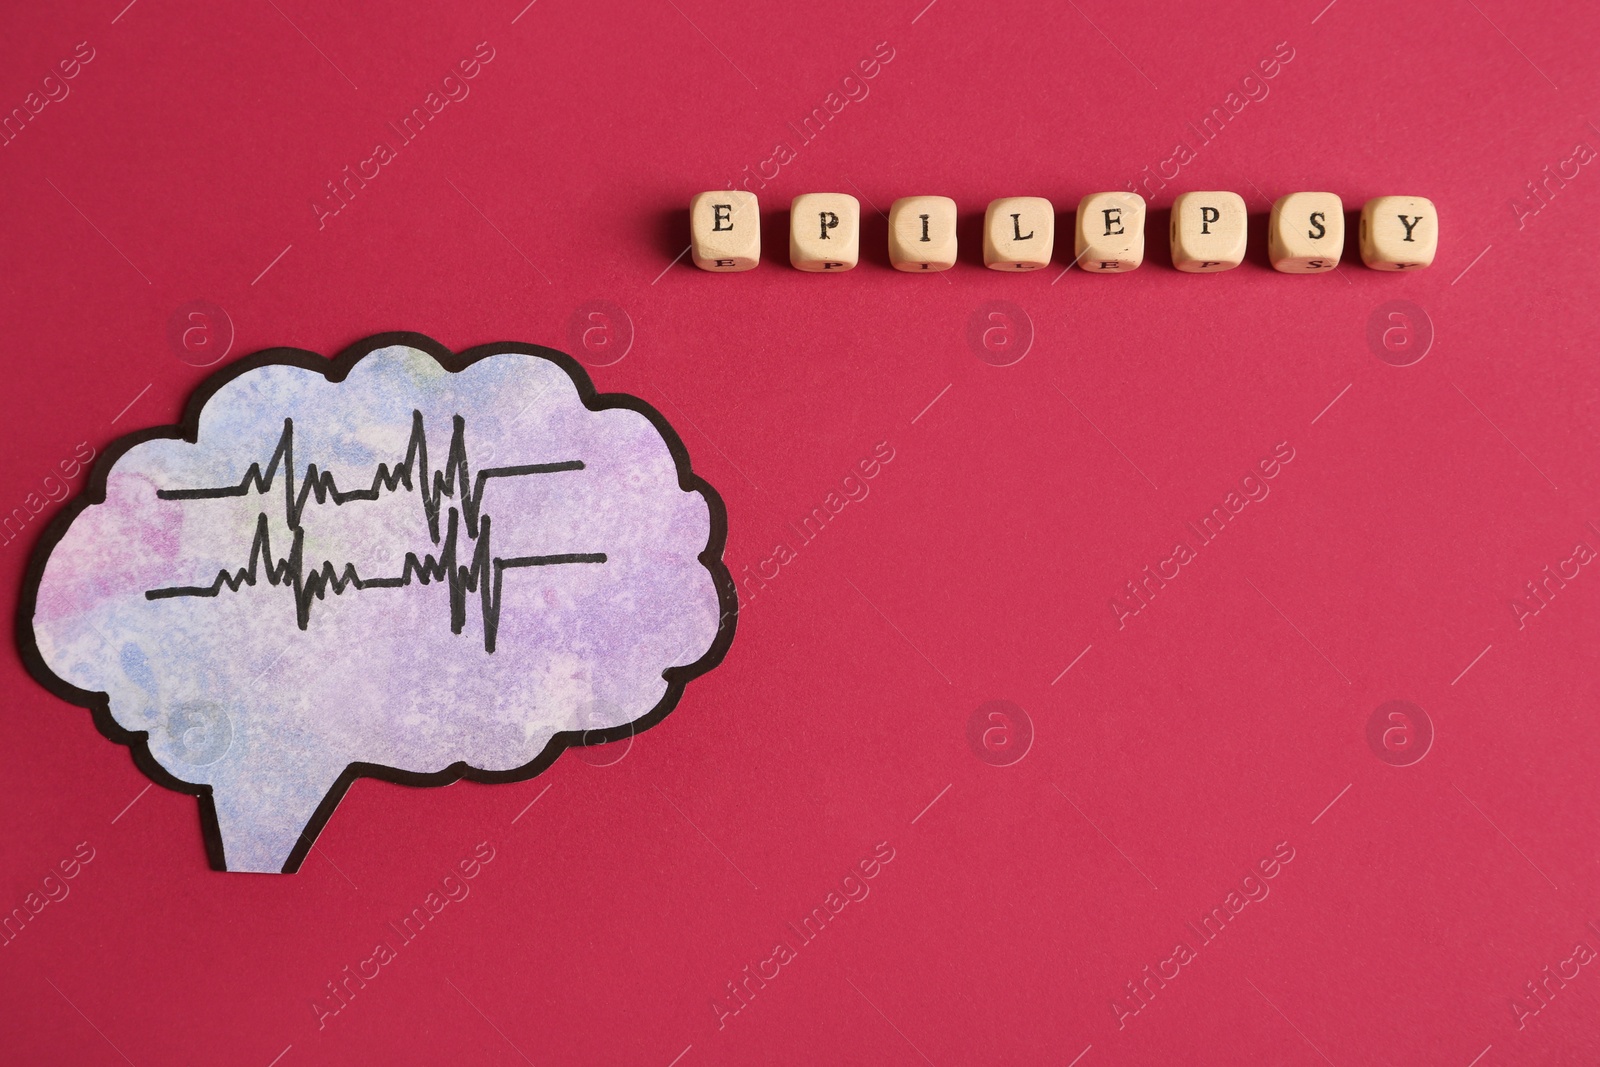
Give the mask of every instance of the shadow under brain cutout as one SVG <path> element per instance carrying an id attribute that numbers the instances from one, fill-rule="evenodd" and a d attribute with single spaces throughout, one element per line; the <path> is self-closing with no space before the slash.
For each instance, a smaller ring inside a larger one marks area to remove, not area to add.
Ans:
<path id="1" fill-rule="evenodd" d="M 47 531 L 29 567 L 20 608 L 20 645 L 31 671 L 52 691 L 91 708 L 104 735 L 131 746 L 138 766 L 159 783 L 198 795 L 211 865 L 233 871 L 294 872 L 352 780 L 365 775 L 414 785 L 525 780 L 547 767 L 566 746 L 628 738 L 669 713 L 687 682 L 719 663 L 734 635 L 736 593 L 723 561 L 726 515 L 716 491 L 692 472 L 682 443 L 661 415 L 633 396 L 596 393 L 575 361 L 549 349 L 503 343 L 456 354 L 415 333 L 371 337 L 332 361 L 298 350 L 269 350 L 231 366 L 206 383 L 191 402 L 184 425 L 139 432 L 111 446 L 84 492 Z"/>

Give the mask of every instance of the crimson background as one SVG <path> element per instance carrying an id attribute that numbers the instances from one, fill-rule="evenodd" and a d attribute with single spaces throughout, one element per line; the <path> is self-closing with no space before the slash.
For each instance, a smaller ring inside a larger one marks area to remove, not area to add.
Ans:
<path id="1" fill-rule="evenodd" d="M 96 56 L 0 155 L 0 302 L 7 331 L 0 506 L 19 507 L 77 444 L 172 420 L 205 372 L 178 359 L 166 336 L 175 309 L 204 298 L 232 317 L 234 355 L 285 344 L 332 354 L 371 332 L 417 329 L 457 349 L 506 338 L 570 349 L 573 313 L 607 300 L 632 321 L 632 349 L 593 377 L 662 409 L 729 506 L 731 568 L 752 567 L 880 441 L 896 458 L 743 609 L 730 656 L 616 764 L 597 768 L 570 754 L 532 782 L 422 790 L 358 781 L 297 876 L 231 876 L 206 869 L 193 798 L 147 786 L 127 755 L 5 656 L 0 907 L 14 908 L 82 840 L 96 858 L 0 955 L 0 1050 L 26 1063 L 901 1063 L 1574 1063 L 1600 1058 L 1600 977 L 1585 969 L 1520 1029 L 1510 1004 L 1523 985 L 1597 937 L 1595 648 L 1600 582 L 1586 569 L 1519 630 L 1511 598 L 1596 532 L 1595 218 L 1600 177 L 1590 165 L 1522 220 L 1510 204 L 1596 131 L 1600 11 L 1559 1 L 980 4 L 965 0 L 742 5 L 728 0 L 422 4 L 113 2 L 12 6 L 0 55 L 0 103 L 9 111 L 81 40 Z M 1126 277 L 1053 270 L 1014 277 L 981 269 L 975 223 L 990 197 L 1044 194 L 1062 211 L 1163 159 L 1281 41 L 1295 58 L 1154 200 L 1147 264 Z M 1290 278 L 1265 267 L 1263 225 L 1269 199 L 1297 189 L 1432 197 L 1443 219 L 1437 263 L 1415 276 L 1365 271 L 1349 245 L 1339 273 Z M 750 274 L 706 275 L 683 260 L 689 197 L 759 163 L 881 41 L 895 57 L 761 193 L 766 259 Z M 1238 189 L 1254 211 L 1250 261 L 1216 277 L 1171 270 L 1162 211 L 1181 190 Z M 1224 534 L 1121 629 L 1107 602 L 1283 440 L 1296 457 Z M 1296 858 L 1199 958 L 1120 1028 L 1111 1000 L 1280 841 Z M 482 840 L 496 851 L 470 890 L 320 1030 L 312 1001 Z M 308 203 L 484 40 L 495 52 L 470 89 L 321 229 Z M 863 198 L 863 264 L 847 276 L 808 276 L 786 267 L 783 212 L 792 195 L 821 189 Z M 883 840 L 896 859 L 722 1029 L 710 1002 Z M 962 263 L 939 278 L 890 271 L 880 209 L 913 192 L 953 195 L 962 209 Z M 1421 763 L 1390 767 L 1367 747 L 1367 718 L 1396 697 L 1425 708 L 1437 737 Z M 995 768 L 967 745 L 968 716 L 991 698 L 1016 701 L 1036 733 L 1024 760 Z M 1437 336 L 1420 363 L 1391 367 L 1366 342 L 1373 309 L 1399 298 L 1422 307 Z M 992 367 L 967 344 L 973 312 L 996 299 L 1023 309 L 1035 337 L 1020 363 Z M 10 602 L 51 507 L 0 553 L 0 590 Z"/>

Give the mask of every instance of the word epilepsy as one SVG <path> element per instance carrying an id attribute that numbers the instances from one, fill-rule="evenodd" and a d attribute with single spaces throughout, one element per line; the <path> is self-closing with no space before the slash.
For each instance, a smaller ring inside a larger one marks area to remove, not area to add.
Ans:
<path id="1" fill-rule="evenodd" d="M 1248 232 L 1247 206 L 1241 195 L 1227 191 L 1202 191 L 1178 195 L 1171 210 L 1170 243 L 1173 266 L 1187 273 L 1212 273 L 1236 268 L 1244 261 Z M 1268 252 L 1273 268 L 1282 273 L 1309 274 L 1335 269 L 1346 245 L 1344 211 L 1340 196 L 1329 192 L 1294 192 L 1274 202 L 1268 224 Z M 1081 200 L 1075 215 L 1073 264 L 1091 272 L 1120 273 L 1137 269 L 1144 259 L 1147 212 L 1145 198 L 1132 191 L 1092 193 Z M 1367 201 L 1360 215 L 1359 250 L 1366 267 L 1392 271 L 1420 270 L 1432 264 L 1438 244 L 1438 213 L 1430 200 L 1415 196 L 1380 196 Z M 759 207 L 755 194 L 744 189 L 699 193 L 690 203 L 693 261 L 703 271 L 735 272 L 753 269 L 760 261 Z M 807 193 L 791 203 L 789 242 L 791 265 L 808 273 L 852 270 L 859 261 L 860 204 L 854 196 L 841 193 Z M 1005 197 L 988 203 L 983 226 L 983 258 L 987 268 L 1004 271 L 1032 271 L 1051 264 L 1055 241 L 1055 208 L 1043 197 Z M 957 204 L 946 196 L 914 196 L 895 200 L 888 215 L 888 253 L 893 268 L 906 272 L 945 271 L 957 260 Z"/>

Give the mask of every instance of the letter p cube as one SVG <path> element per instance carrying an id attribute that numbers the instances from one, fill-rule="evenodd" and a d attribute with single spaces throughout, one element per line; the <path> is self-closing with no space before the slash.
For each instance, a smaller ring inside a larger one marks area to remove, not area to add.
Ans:
<path id="1" fill-rule="evenodd" d="M 1239 266 L 1245 257 L 1248 225 L 1246 203 L 1238 193 L 1225 191 L 1184 192 L 1174 200 L 1171 212 L 1170 238 L 1173 266 L 1180 271 L 1192 273 L 1225 271 Z"/>
<path id="2" fill-rule="evenodd" d="M 858 263 L 860 208 L 855 196 L 839 193 L 809 193 L 795 197 L 791 204 L 790 255 L 792 265 L 798 269 L 811 272 L 837 272 L 852 269 Z"/>

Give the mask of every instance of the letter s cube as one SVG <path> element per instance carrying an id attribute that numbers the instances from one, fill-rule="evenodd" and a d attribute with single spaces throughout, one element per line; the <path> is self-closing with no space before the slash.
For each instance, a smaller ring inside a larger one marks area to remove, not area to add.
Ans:
<path id="1" fill-rule="evenodd" d="M 1269 225 L 1269 258 L 1275 270 L 1285 273 L 1315 273 L 1335 269 L 1344 248 L 1344 217 L 1341 199 L 1335 194 L 1326 192 L 1296 192 L 1282 197 L 1273 204 Z"/>

